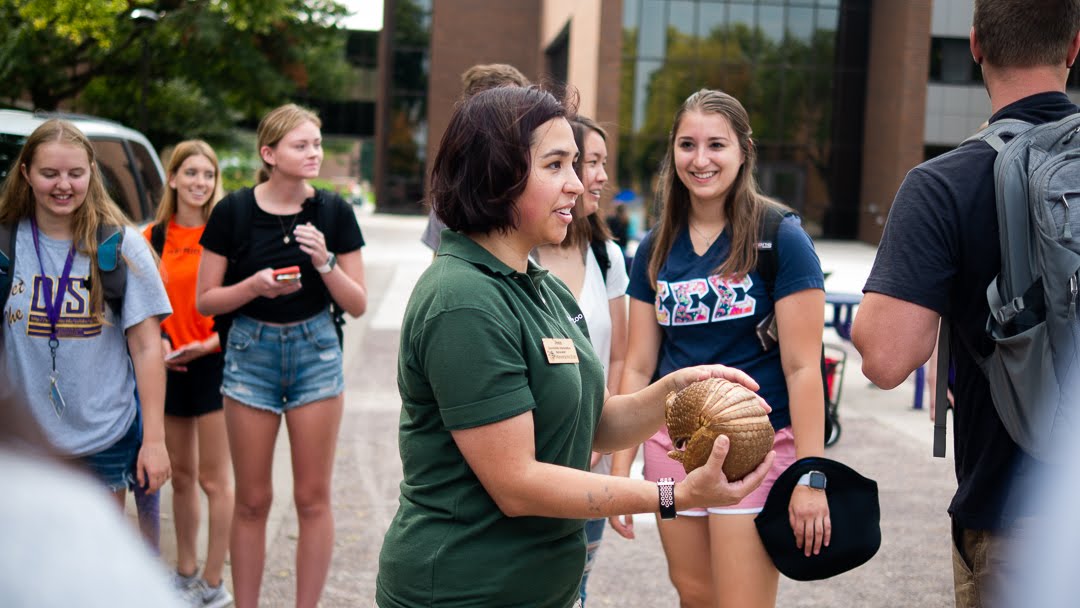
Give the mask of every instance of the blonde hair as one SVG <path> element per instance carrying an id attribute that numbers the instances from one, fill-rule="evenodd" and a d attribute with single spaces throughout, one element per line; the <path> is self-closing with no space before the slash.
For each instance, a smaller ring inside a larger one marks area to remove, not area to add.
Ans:
<path id="1" fill-rule="evenodd" d="M 321 129 L 322 123 L 318 116 L 312 111 L 295 104 L 286 104 L 271 111 L 260 121 L 257 131 L 257 148 L 260 154 L 263 147 L 275 147 L 285 135 L 305 122 L 311 122 L 317 127 Z M 264 161 L 256 176 L 256 183 L 262 183 L 269 180 L 273 167 Z"/>
<path id="2" fill-rule="evenodd" d="M 207 221 L 214 205 L 221 197 L 221 182 L 219 162 L 215 153 L 211 146 L 202 140 L 188 140 L 177 144 L 172 153 L 167 168 L 167 181 L 174 179 L 184 162 L 189 158 L 195 156 L 202 156 L 207 158 L 213 166 L 215 175 L 211 198 L 208 204 L 203 207 L 202 212 L 203 222 Z M 161 224 L 167 224 L 176 214 L 178 202 L 178 196 L 175 188 L 167 184 L 154 219 L 154 223 Z"/>
<path id="3" fill-rule="evenodd" d="M 101 272 L 96 262 L 98 245 L 97 236 L 99 227 L 103 225 L 116 226 L 123 230 L 130 222 L 106 191 L 91 142 L 75 125 L 63 119 L 50 119 L 41 125 L 28 137 L 4 183 L 0 199 L 0 223 L 12 225 L 21 220 L 31 217 L 36 205 L 33 191 L 24 174 L 33 164 L 36 152 L 43 144 L 56 143 L 83 149 L 87 155 L 90 173 L 87 190 L 83 204 L 71 216 L 73 243 L 78 253 L 90 258 L 90 291 L 91 311 L 98 322 L 104 322 L 104 295 Z"/>
<path id="4" fill-rule="evenodd" d="M 713 272 L 726 277 L 741 277 L 753 270 L 757 263 L 757 243 L 764 214 L 770 206 L 787 212 L 791 209 L 761 193 L 754 177 L 756 150 L 751 139 L 752 132 L 747 111 L 736 98 L 717 90 L 701 89 L 686 99 L 676 114 L 669 137 L 669 142 L 659 176 L 658 199 L 661 205 L 660 221 L 655 230 L 648 270 L 650 280 L 655 286 L 661 268 L 669 255 L 678 232 L 687 221 L 690 204 L 689 191 L 677 175 L 674 158 L 675 139 L 682 119 L 687 113 L 718 114 L 726 118 L 736 136 L 744 160 L 723 204 L 727 225 L 731 231 L 731 247 L 729 257 Z"/>

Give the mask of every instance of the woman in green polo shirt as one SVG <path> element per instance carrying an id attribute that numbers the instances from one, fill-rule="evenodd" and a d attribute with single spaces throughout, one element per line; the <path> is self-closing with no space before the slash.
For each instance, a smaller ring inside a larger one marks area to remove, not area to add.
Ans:
<path id="1" fill-rule="evenodd" d="M 664 395 L 708 376 L 720 376 L 758 388 L 744 373 L 718 365 L 676 371 L 637 393 L 606 398 L 602 367 L 588 340 L 587 328 L 573 296 L 563 283 L 527 259 L 538 245 L 562 242 L 582 186 L 572 164 L 578 152 L 564 105 L 538 88 L 503 87 L 479 93 L 456 108 L 433 165 L 431 191 L 435 212 L 449 228 L 434 262 L 417 283 L 405 313 L 398 361 L 398 383 L 403 405 L 398 438 L 403 469 L 400 506 L 383 542 L 375 603 L 381 608 L 444 606 L 569 608 L 575 605 L 585 557 L 584 519 L 660 510 L 656 483 L 588 473 L 591 450 L 610 451 L 632 446 L 650 436 L 663 422 Z M 718 439 L 710 462 L 674 487 L 673 499 L 678 508 L 737 502 L 759 484 L 772 462 L 772 454 L 745 479 L 729 484 L 720 470 L 728 441 Z M 665 495 L 665 511 L 674 507 Z"/>

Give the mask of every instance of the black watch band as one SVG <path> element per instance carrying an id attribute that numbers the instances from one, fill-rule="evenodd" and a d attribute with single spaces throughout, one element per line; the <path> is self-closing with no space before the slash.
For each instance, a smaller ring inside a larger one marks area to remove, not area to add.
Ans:
<path id="1" fill-rule="evenodd" d="M 676 511 L 674 495 L 674 487 L 675 483 L 673 478 L 660 478 L 657 482 L 659 497 L 659 511 L 661 519 L 669 520 L 670 519 L 675 519 L 677 515 Z"/>

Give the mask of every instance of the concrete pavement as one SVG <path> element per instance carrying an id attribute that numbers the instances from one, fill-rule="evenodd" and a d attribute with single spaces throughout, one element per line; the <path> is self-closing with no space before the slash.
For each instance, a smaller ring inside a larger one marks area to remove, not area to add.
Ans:
<path id="1" fill-rule="evenodd" d="M 911 381 L 889 392 L 876 389 L 861 374 L 858 353 L 829 330 L 825 341 L 838 345 L 848 354 L 839 413 L 843 429 L 840 441 L 825 454 L 878 481 L 881 501 L 883 544 L 877 556 L 863 567 L 826 581 L 802 583 L 781 579 L 778 607 L 854 606 L 876 607 L 913 606 L 934 608 L 952 605 L 947 506 L 955 487 L 952 460 L 931 458 L 932 429 L 926 410 L 912 410 L 914 388 Z M 397 485 L 401 477 L 396 428 L 400 407 L 395 378 L 400 319 L 413 284 L 429 263 L 432 255 L 418 240 L 426 218 L 360 214 L 360 221 L 367 243 L 364 253 L 370 302 L 367 315 L 346 325 L 346 405 L 336 462 L 333 504 L 336 517 L 336 548 L 322 606 L 371 606 L 381 538 L 397 507 Z M 635 517 L 638 539 L 627 542 L 608 529 L 589 583 L 589 606 L 676 606 L 677 598 L 669 582 L 653 516 Z M 268 548 L 262 603 L 267 606 L 290 606 L 293 602 L 297 525 L 292 503 L 287 432 L 281 431 L 274 467 L 275 494 L 267 540 Z M 825 286 L 831 291 L 859 294 L 873 258 L 874 248 L 860 243 L 826 241 L 816 244 L 825 269 L 833 271 Z M 171 562 L 175 556 L 167 488 L 162 509 L 163 558 Z"/>

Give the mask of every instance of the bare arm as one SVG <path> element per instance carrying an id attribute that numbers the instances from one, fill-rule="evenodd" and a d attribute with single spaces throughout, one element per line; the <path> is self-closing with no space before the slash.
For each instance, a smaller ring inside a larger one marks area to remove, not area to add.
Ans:
<path id="1" fill-rule="evenodd" d="M 536 461 L 535 454 L 533 419 L 531 411 L 496 423 L 452 432 L 456 444 L 484 487 L 503 513 L 510 517 L 533 516 L 586 519 L 629 513 L 657 512 L 658 508 L 657 485 L 647 481 L 599 475 L 567 467 Z M 689 508 L 711 504 L 734 504 L 760 483 L 773 459 L 771 452 L 762 465 L 744 479 L 733 483 L 728 483 L 720 468 L 728 446 L 726 439 L 717 441 L 708 463 L 674 487 L 677 508 Z"/>
<path id="2" fill-rule="evenodd" d="M 627 351 L 618 393 L 625 394 L 633 393 L 648 386 L 656 368 L 661 338 L 661 329 L 657 323 L 653 305 L 631 298 L 629 302 Z M 613 454 L 612 475 L 629 476 L 630 468 L 637 452 L 637 445 Z"/>
<path id="3" fill-rule="evenodd" d="M 807 289 L 784 297 L 776 302 L 776 311 L 782 367 L 789 398 L 789 404 L 797 458 L 824 455 L 824 392 L 821 373 L 821 344 L 824 321 L 825 294 L 821 289 Z M 795 535 L 796 545 L 804 550 L 804 555 L 818 554 L 823 546 L 828 546 L 831 541 L 831 521 L 825 493 L 805 486 L 797 486 L 793 491 L 789 504 L 789 522 Z"/>
<path id="4" fill-rule="evenodd" d="M 825 296 L 821 289 L 809 289 L 786 296 L 776 302 L 776 313 L 782 366 L 788 393 L 797 457 L 822 456 L 824 452 L 824 392 L 820 367 L 821 347 L 824 318 Z"/>
<path id="5" fill-rule="evenodd" d="M 361 249 L 337 255 L 337 264 L 330 272 L 320 275 L 335 302 L 353 317 L 358 317 L 365 312 L 367 304 L 367 295 L 364 278 L 364 268 Z M 329 257 L 324 235 L 313 225 L 309 223 L 295 227 L 294 232 L 301 251 L 311 256 L 311 262 L 316 268 L 325 265 Z"/>
<path id="6" fill-rule="evenodd" d="M 611 352 L 609 364 L 607 388 L 611 395 L 616 395 L 620 393 L 620 384 L 626 357 L 627 341 L 627 309 L 626 296 L 609 299 L 609 308 L 612 329 L 611 342 Z"/>
<path id="7" fill-rule="evenodd" d="M 930 309 L 879 293 L 867 293 L 859 306 L 852 328 L 852 341 L 863 358 L 862 369 L 864 375 L 881 388 L 890 389 L 899 385 L 915 370 L 927 361 L 934 349 L 940 317 L 938 313 Z"/>
<path id="8" fill-rule="evenodd" d="M 142 445 L 138 454 L 136 474 L 139 484 L 148 486 L 149 493 L 156 492 L 168 479 L 171 473 L 169 457 L 165 446 L 164 425 L 165 369 L 162 357 L 162 345 L 160 323 L 157 317 L 150 317 L 126 330 L 126 340 L 134 371 L 142 416 L 143 432 Z"/>
<path id="9" fill-rule="evenodd" d="M 297 291 L 301 288 L 300 283 L 279 282 L 274 280 L 271 267 L 264 269 L 233 285 L 224 286 L 223 283 L 228 261 L 223 255 L 204 249 L 201 256 L 197 282 L 196 307 L 199 313 L 207 316 L 230 313 L 241 307 L 257 297 L 275 298 L 279 296 Z"/>

